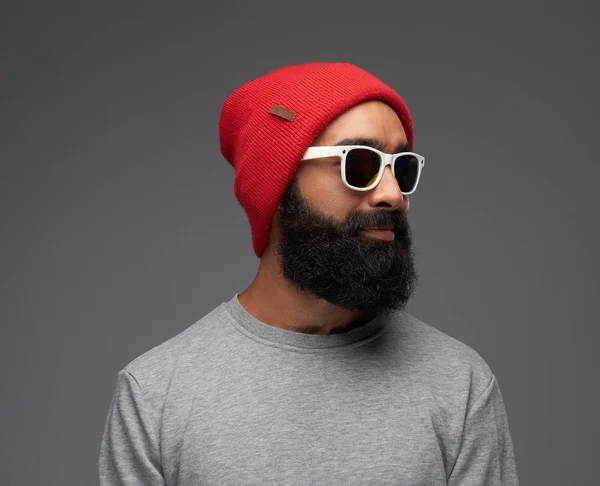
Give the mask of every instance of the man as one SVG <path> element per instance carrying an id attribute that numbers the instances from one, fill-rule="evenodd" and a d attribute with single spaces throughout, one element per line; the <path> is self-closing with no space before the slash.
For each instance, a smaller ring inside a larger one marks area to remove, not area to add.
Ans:
<path id="1" fill-rule="evenodd" d="M 404 309 L 417 283 L 407 212 L 409 195 L 416 191 L 425 159 L 415 151 L 411 117 L 402 98 L 393 89 L 360 68 L 346 63 L 313 63 L 281 68 L 241 86 L 225 101 L 220 118 L 221 152 L 235 169 L 235 195 L 249 217 L 254 252 L 262 259 L 254 282 L 187 329 L 128 363 L 119 373 L 107 420 L 99 460 L 99 477 L 102 485 L 264 485 L 268 484 L 303 485 L 519 485 L 505 408 L 496 377 L 475 350 L 411 316 Z"/>

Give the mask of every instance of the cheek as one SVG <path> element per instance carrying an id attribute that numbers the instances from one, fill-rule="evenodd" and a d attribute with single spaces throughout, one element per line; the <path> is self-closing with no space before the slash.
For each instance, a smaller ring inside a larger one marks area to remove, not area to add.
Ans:
<path id="1" fill-rule="evenodd" d="M 298 174 L 298 183 L 303 196 L 315 207 L 322 213 L 340 220 L 345 219 L 350 212 L 360 207 L 362 198 L 359 192 L 353 191 L 345 186 L 342 181 L 338 166 L 329 171 L 306 171 Z"/>

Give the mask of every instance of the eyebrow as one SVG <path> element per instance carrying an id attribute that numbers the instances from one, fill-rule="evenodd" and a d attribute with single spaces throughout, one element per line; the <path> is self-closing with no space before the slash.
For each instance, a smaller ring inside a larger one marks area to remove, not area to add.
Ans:
<path id="1" fill-rule="evenodd" d="M 350 137 L 342 140 L 335 144 L 336 146 L 345 145 L 362 145 L 371 147 L 381 151 L 385 153 L 384 143 L 380 140 L 372 138 L 364 137 Z M 392 153 L 407 152 L 411 151 L 410 145 L 406 142 L 404 142 L 399 145 L 396 148 Z"/>

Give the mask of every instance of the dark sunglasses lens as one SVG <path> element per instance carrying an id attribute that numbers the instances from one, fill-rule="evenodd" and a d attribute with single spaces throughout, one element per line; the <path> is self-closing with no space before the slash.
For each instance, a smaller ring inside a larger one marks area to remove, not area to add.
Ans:
<path id="1" fill-rule="evenodd" d="M 417 182 L 417 179 L 419 167 L 419 160 L 414 155 L 406 154 L 407 155 L 402 155 L 396 158 L 394 165 L 394 172 L 400 188 L 402 192 L 409 192 L 413 190 Z"/>
<path id="2" fill-rule="evenodd" d="M 345 172 L 346 180 L 351 186 L 362 188 L 368 187 L 376 178 L 380 170 L 381 160 L 377 153 L 367 149 L 350 149 L 346 157 Z"/>

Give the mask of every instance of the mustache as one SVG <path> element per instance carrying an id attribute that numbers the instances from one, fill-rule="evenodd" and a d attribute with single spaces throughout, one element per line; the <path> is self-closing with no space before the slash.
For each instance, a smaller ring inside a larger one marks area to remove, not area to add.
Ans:
<path id="1" fill-rule="evenodd" d="M 399 211 L 376 210 L 378 211 L 360 212 L 353 212 L 348 215 L 342 227 L 343 231 L 352 234 L 356 234 L 367 227 L 386 226 L 392 226 L 395 232 L 407 231 L 409 226 L 408 220 L 405 214 Z"/>

